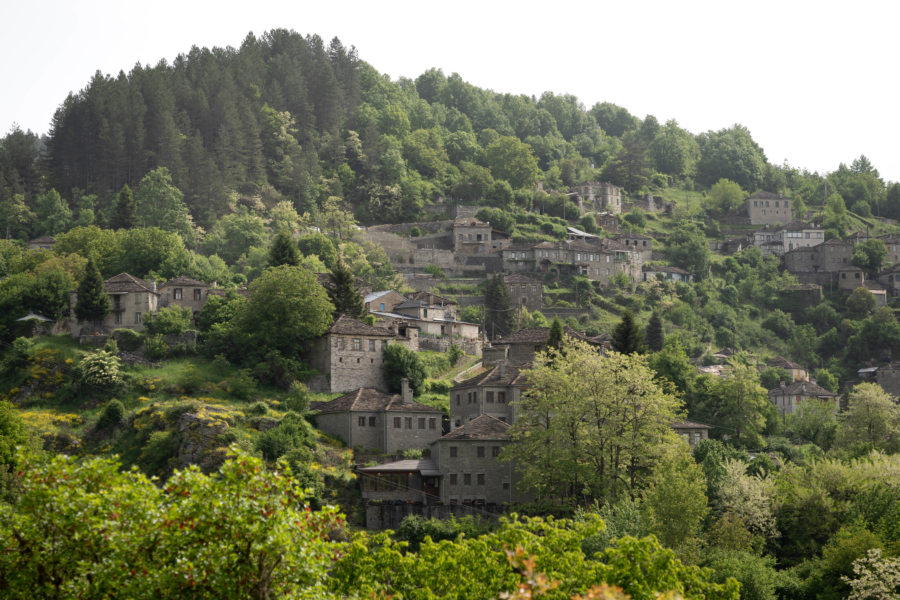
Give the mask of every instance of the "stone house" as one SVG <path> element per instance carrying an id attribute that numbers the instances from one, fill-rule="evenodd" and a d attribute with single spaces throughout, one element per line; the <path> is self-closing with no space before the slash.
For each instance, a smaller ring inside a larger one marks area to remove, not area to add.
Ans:
<path id="1" fill-rule="evenodd" d="M 769 391 L 769 399 L 775 405 L 782 417 L 793 413 L 805 402 L 811 398 L 817 398 L 831 402 L 836 413 L 839 409 L 838 395 L 819 386 L 813 379 L 809 381 L 796 381 L 789 384 L 783 383 L 778 387 Z"/>
<path id="2" fill-rule="evenodd" d="M 74 315 L 74 310 L 77 300 L 77 293 L 73 292 L 70 296 L 70 304 L 72 308 L 71 322 L 76 324 L 71 329 L 73 337 L 78 337 L 83 331 L 94 330 L 104 333 L 109 333 L 118 328 L 125 328 L 141 331 L 144 327 L 143 322 L 148 315 L 156 313 L 158 307 L 159 295 L 155 282 L 148 282 L 126 273 L 122 273 L 104 281 L 103 286 L 104 292 L 110 297 L 110 310 L 98 326 L 91 324 L 77 322 Z"/>
<path id="3" fill-rule="evenodd" d="M 875 379 L 878 385 L 882 387 L 885 391 L 895 397 L 900 397 L 900 363 L 892 362 L 875 368 Z"/>
<path id="4" fill-rule="evenodd" d="M 394 290 L 387 290 L 385 291 L 379 291 L 368 294 L 364 297 L 364 304 L 367 311 L 372 312 L 380 311 L 381 312 L 392 312 L 396 305 L 406 301 L 406 297 L 402 295 Z"/>
<path id="5" fill-rule="evenodd" d="M 395 307 L 395 311 L 403 310 L 404 312 L 381 313 L 376 311 L 372 313 L 387 326 L 398 331 L 411 330 L 416 330 L 416 351 L 420 348 L 442 352 L 447 350 L 451 345 L 456 344 L 467 354 L 478 356 L 482 355 L 482 347 L 481 328 L 479 324 L 466 322 L 439 316 L 432 317 L 432 312 L 428 310 L 428 318 L 415 317 L 412 313 L 425 314 L 427 307 L 414 300 L 408 308 Z"/>
<path id="6" fill-rule="evenodd" d="M 608 211 L 604 211 L 595 215 L 595 219 L 597 223 L 597 226 L 608 232 L 615 233 L 620 231 L 620 223 L 617 214 Z"/>
<path id="7" fill-rule="evenodd" d="M 678 282 L 693 282 L 693 275 L 684 269 L 675 266 L 657 265 L 644 265 L 642 271 L 642 281 L 651 281 L 659 279 Z"/>
<path id="8" fill-rule="evenodd" d="M 523 307 L 530 311 L 540 310 L 543 300 L 543 286 L 541 282 L 521 274 L 515 273 L 504 276 L 504 282 L 507 288 L 510 300 L 516 307 Z"/>
<path id="9" fill-rule="evenodd" d="M 791 203 L 790 199 L 778 194 L 763 191 L 752 194 L 747 200 L 747 213 L 750 219 L 751 224 L 756 225 L 765 225 L 786 224 L 792 220 Z"/>
<path id="10" fill-rule="evenodd" d="M 479 374 L 456 384 L 450 391 L 450 418 L 451 428 L 459 427 L 483 414 L 487 414 L 496 419 L 510 424 L 515 421 L 516 404 L 521 398 L 522 390 L 528 386 L 522 371 L 526 366 L 508 366 L 502 361 Z"/>
<path id="11" fill-rule="evenodd" d="M 544 349 L 549 338 L 550 327 L 534 327 L 530 328 L 524 328 L 497 339 L 492 345 L 492 356 L 495 361 L 505 360 L 508 365 L 520 366 L 532 362 L 535 353 Z M 564 325 L 564 333 L 569 336 L 596 345 L 600 345 L 594 340 L 586 337 L 581 333 Z"/>
<path id="12" fill-rule="evenodd" d="M 323 431 L 341 439 L 348 447 L 355 448 L 376 449 L 385 454 L 392 454 L 407 449 L 426 449 L 442 435 L 442 410 L 413 401 L 409 385 L 405 382 L 401 395 L 389 394 L 369 388 L 361 388 L 330 401 L 314 406 L 316 426 Z"/>
<path id="13" fill-rule="evenodd" d="M 837 278 L 838 288 L 848 291 L 852 291 L 858 287 L 864 286 L 867 280 L 867 275 L 865 271 L 859 267 L 852 265 L 848 265 L 837 270 L 836 274 Z"/>
<path id="14" fill-rule="evenodd" d="M 896 295 L 900 290 L 900 263 L 883 270 L 877 275 L 877 281 L 889 291 L 892 295 Z"/>
<path id="15" fill-rule="evenodd" d="M 709 435 L 710 426 L 702 423 L 690 421 L 683 421 L 671 425 L 672 429 L 683 439 L 689 444 L 692 450 L 701 440 L 708 439 Z"/>
<path id="16" fill-rule="evenodd" d="M 795 220 L 782 227 L 767 226 L 751 234 L 751 240 L 754 245 L 760 248 L 764 256 L 782 256 L 786 253 L 797 248 L 812 247 L 824 243 L 824 231 L 816 225 Z"/>
<path id="17" fill-rule="evenodd" d="M 555 242 L 543 242 L 523 248 L 520 244 L 513 245 L 503 250 L 503 270 L 507 273 L 519 273 L 528 272 L 549 273 L 555 271 L 561 274 L 586 276 L 593 281 L 599 281 L 604 285 L 621 272 L 633 280 L 639 279 L 642 263 L 641 254 L 630 249 L 615 240 L 599 239 L 590 241 L 580 239 Z"/>
<path id="18" fill-rule="evenodd" d="M 491 254 L 493 250 L 492 245 L 492 229 L 489 223 L 483 222 L 475 218 L 462 217 L 455 219 L 453 227 L 454 253 L 458 256 Z"/>
<path id="19" fill-rule="evenodd" d="M 383 371 L 383 351 L 389 344 L 400 343 L 413 350 L 418 350 L 418 331 L 413 327 L 404 327 L 402 331 L 372 326 L 342 314 L 333 324 L 313 345 L 307 353 L 307 362 L 321 374 L 309 382 L 309 388 L 314 392 L 341 393 L 362 388 L 371 388 L 384 391 L 388 390 Z"/>
<path id="20" fill-rule="evenodd" d="M 426 291 L 416 291 L 407 296 L 408 300 L 419 301 L 432 308 L 432 314 L 438 314 L 443 311 L 444 318 L 452 318 L 454 319 L 458 317 L 458 303 L 451 299 Z"/>
<path id="21" fill-rule="evenodd" d="M 362 496 L 365 501 L 398 502 L 408 504 L 419 504 L 432 505 L 440 502 L 440 485 L 442 474 L 432 459 L 412 459 L 392 462 L 358 469 L 359 478 Z M 375 528 L 371 521 L 367 514 L 367 526 Z"/>
<path id="22" fill-rule="evenodd" d="M 641 255 L 642 262 L 646 262 L 652 260 L 653 242 L 653 238 L 634 232 L 622 233 L 612 237 L 626 248 Z"/>
<path id="23" fill-rule="evenodd" d="M 586 212 L 608 212 L 618 216 L 622 211 L 622 188 L 608 182 L 587 182 L 570 188 L 570 193 L 576 195 L 582 214 Z"/>
<path id="24" fill-rule="evenodd" d="M 778 356 L 771 359 L 766 362 L 766 367 L 776 368 L 780 368 L 786 371 L 789 375 L 791 379 L 791 382 L 802 381 L 809 381 L 808 371 L 798 364 L 783 357 Z"/>
<path id="25" fill-rule="evenodd" d="M 55 244 L 55 238 L 51 236 L 42 236 L 28 241 L 28 250 L 52 250 Z"/>
<path id="26" fill-rule="evenodd" d="M 440 498 L 442 503 L 451 505 L 458 504 L 474 506 L 489 511 L 497 511 L 504 503 L 526 500 L 526 496 L 516 489 L 518 480 L 514 465 L 510 462 L 501 462 L 499 458 L 510 439 L 508 430 L 509 425 L 487 414 L 483 414 L 446 434 L 433 444 L 432 455 L 442 475 Z"/>
<path id="27" fill-rule="evenodd" d="M 885 265 L 895 265 L 900 264 L 900 237 L 892 236 L 885 236 L 880 238 L 885 245 L 887 252 L 882 263 Z"/>
<path id="28" fill-rule="evenodd" d="M 159 307 L 179 306 L 191 310 L 192 316 L 196 317 L 208 298 L 210 286 L 206 283 L 184 276 L 180 276 L 167 281 L 159 286 Z"/>

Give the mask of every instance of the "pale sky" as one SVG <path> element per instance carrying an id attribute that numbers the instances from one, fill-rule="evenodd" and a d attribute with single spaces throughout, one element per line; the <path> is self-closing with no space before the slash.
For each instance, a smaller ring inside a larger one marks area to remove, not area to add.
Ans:
<path id="1" fill-rule="evenodd" d="M 154 2 L 53 0 L 29 2 L 6 0 L 0 6 L 0 82 L 0 136 L 14 125 L 46 134 L 54 112 L 69 92 L 81 90 L 97 70 L 112 76 L 139 63 L 151 65 L 189 51 L 192 46 L 238 46 L 249 31 L 258 35 L 277 27 L 320 36 L 327 42 L 334 36 L 358 50 L 359 57 L 392 78 L 414 78 L 432 66 L 493 91 L 540 96 L 543 91 L 575 94 L 587 109 L 603 100 L 619 104 L 640 118 L 652 113 L 661 123 L 673 118 L 693 134 L 741 123 L 747 127 L 773 164 L 788 163 L 824 174 L 865 153 L 886 180 L 900 181 L 900 135 L 897 31 L 900 3 L 864 0 L 854 2 L 770 0 L 737 3 L 723 0 L 656 0 L 509 2 L 460 0 L 453 2 L 405 1 L 283 2 L 270 0 L 205 2 L 160 0 Z"/>

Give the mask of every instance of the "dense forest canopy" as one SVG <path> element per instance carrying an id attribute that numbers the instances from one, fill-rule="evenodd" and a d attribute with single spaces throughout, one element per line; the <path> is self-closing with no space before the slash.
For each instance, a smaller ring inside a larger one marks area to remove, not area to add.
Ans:
<path id="1" fill-rule="evenodd" d="M 413 80 L 390 81 L 335 38 L 331 42 L 285 30 L 273 30 L 258 37 L 250 33 L 238 48 L 193 48 L 170 63 L 163 61 L 112 76 L 98 72 L 84 89 L 65 98 L 54 116 L 50 134 L 44 138 L 15 128 L 0 140 L 0 225 L 9 236 L 22 238 L 58 233 L 76 225 L 114 226 L 119 192 L 127 185 L 134 190 L 147 173 L 164 166 L 182 196 L 194 225 L 208 229 L 223 216 L 245 207 L 260 214 L 286 199 L 301 213 L 316 214 L 331 196 L 347 202 L 362 222 L 394 222 L 416 218 L 423 206 L 443 198 L 530 206 L 535 200 L 534 184 L 540 181 L 545 191 L 563 190 L 577 182 L 601 178 L 622 185 L 631 193 L 672 183 L 709 186 L 726 177 L 749 192 L 759 189 L 788 192 L 810 205 L 826 200 L 825 178 L 786 165 L 772 166 L 747 129 L 739 125 L 694 136 L 671 121 L 661 125 L 652 114 L 641 120 L 623 108 L 603 101 L 587 109 L 576 97 L 545 92 L 540 98 L 491 92 L 468 84 L 458 75 L 431 69 Z M 828 190 L 840 192 L 848 209 L 884 216 L 900 216 L 900 188 L 886 185 L 864 156 L 828 175 Z"/>

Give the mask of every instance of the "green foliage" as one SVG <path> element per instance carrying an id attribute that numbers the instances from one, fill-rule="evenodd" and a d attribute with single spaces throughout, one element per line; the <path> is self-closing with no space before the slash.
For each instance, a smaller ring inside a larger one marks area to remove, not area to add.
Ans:
<path id="1" fill-rule="evenodd" d="M 488 281 L 484 294 L 484 305 L 485 311 L 484 320 L 486 333 L 492 338 L 507 334 L 512 331 L 514 315 L 508 289 L 501 275 L 498 274 Z"/>
<path id="2" fill-rule="evenodd" d="M 314 447 L 314 435 L 311 427 L 304 418 L 290 412 L 277 426 L 262 433 L 257 440 L 256 447 L 266 460 L 274 461 L 292 450 L 305 446 Z"/>
<path id="3" fill-rule="evenodd" d="M 446 355 L 448 360 L 451 367 L 456 366 L 464 355 L 463 351 L 459 346 L 455 344 L 451 344 L 447 351 Z"/>
<path id="4" fill-rule="evenodd" d="M 104 292 L 102 279 L 93 258 L 89 258 L 84 276 L 79 284 L 76 304 L 74 310 L 76 318 L 80 321 L 86 321 L 96 323 L 101 322 L 108 312 L 110 307 L 109 296 Z"/>
<path id="5" fill-rule="evenodd" d="M 137 219 L 141 226 L 147 228 L 157 227 L 163 230 L 177 233 L 185 241 L 193 240 L 192 223 L 187 205 L 183 201 L 183 194 L 173 183 L 170 171 L 165 167 L 159 167 L 147 173 L 140 182 L 134 194 L 137 210 Z"/>
<path id="6" fill-rule="evenodd" d="M 767 367 L 760 375 L 760 384 L 767 390 L 771 390 L 778 387 L 783 382 L 787 383 L 791 381 L 790 374 L 784 369 L 780 367 Z"/>
<path id="7" fill-rule="evenodd" d="M 289 232 L 281 229 L 276 235 L 273 240 L 269 250 L 269 260 L 268 265 L 274 267 L 282 265 L 298 266 L 300 259 L 300 253 Z"/>
<path id="8" fill-rule="evenodd" d="M 240 213 L 225 216 L 218 220 L 203 241 L 203 247 L 208 254 L 216 254 L 230 264 L 235 263 L 239 257 L 246 253 L 253 247 L 267 246 L 268 240 L 268 235 L 266 231 L 265 223 L 261 217 L 247 213 Z"/>
<path id="9" fill-rule="evenodd" d="M 152 336 L 159 334 L 166 335 L 180 335 L 186 332 L 190 327 L 192 314 L 190 308 L 176 306 L 164 307 L 160 308 L 155 314 L 149 315 L 144 322 L 144 329 L 147 335 Z"/>
<path id="10" fill-rule="evenodd" d="M 876 274 L 880 270 L 885 257 L 887 253 L 886 247 L 883 241 L 879 239 L 869 239 L 855 246 L 851 260 L 852 264 L 866 270 L 872 274 Z"/>
<path id="11" fill-rule="evenodd" d="M 629 213 L 625 214 L 623 218 L 625 222 L 630 224 L 634 228 L 641 231 L 646 225 L 646 219 L 643 212 L 638 207 L 634 207 Z"/>
<path id="12" fill-rule="evenodd" d="M 114 338 L 122 349 L 123 350 L 132 352 L 139 349 L 143 342 L 142 336 L 139 332 L 129 329 L 123 329 L 116 329 L 113 334 Z"/>
<path id="13" fill-rule="evenodd" d="M 710 208 L 715 211 L 721 213 L 726 213 L 742 209 L 744 204 L 745 194 L 740 185 L 732 181 L 723 178 L 711 186 L 709 194 L 710 204 Z"/>
<path id="14" fill-rule="evenodd" d="M 733 577 L 740 583 L 741 600 L 775 600 L 778 596 L 775 591 L 779 580 L 774 564 L 774 560 L 770 557 L 757 555 L 744 551 L 717 550 L 710 553 L 702 563 L 714 572 L 710 580 L 722 583 Z"/>
<path id="15" fill-rule="evenodd" d="M 623 312 L 622 317 L 619 323 L 613 331 L 612 346 L 616 351 L 625 354 L 643 353 L 645 349 L 644 342 L 644 335 L 639 325 L 635 320 L 632 312 L 627 310 Z"/>
<path id="16" fill-rule="evenodd" d="M 363 300 L 362 296 L 357 288 L 354 276 L 343 259 L 339 259 L 331 271 L 329 279 L 325 287 L 331 302 L 335 307 L 333 315 L 336 320 L 341 314 L 357 319 L 363 318 L 367 312 Z"/>
<path id="17" fill-rule="evenodd" d="M 118 399 L 112 399 L 105 407 L 98 420 L 96 426 L 98 430 L 105 431 L 111 430 L 123 424 L 125 417 L 125 409 L 123 404 Z"/>
<path id="18" fill-rule="evenodd" d="M 432 275 L 436 279 L 446 279 L 446 274 L 443 269 L 439 266 L 432 263 L 424 265 L 423 270 L 424 272 Z"/>
<path id="19" fill-rule="evenodd" d="M 443 540 L 456 540 L 459 536 L 474 537 L 488 532 L 485 524 L 476 520 L 470 516 L 458 520 L 454 518 L 447 520 L 431 518 L 427 519 L 417 515 L 410 515 L 403 520 L 396 532 L 395 539 L 407 543 L 410 552 L 417 552 L 426 538 L 434 542 L 439 542 Z"/>
<path id="20" fill-rule="evenodd" d="M 219 598 L 253 598 L 284 597 L 302 593 L 316 595 L 332 559 L 333 543 L 327 541 L 326 532 L 341 523 L 332 509 L 312 512 L 305 505 L 305 494 L 291 477 L 264 470 L 260 461 L 244 454 L 233 454 L 215 475 L 206 476 L 194 468 L 178 472 L 161 488 L 135 470 L 121 471 L 114 461 L 99 459 L 81 461 L 60 455 L 43 461 L 27 456 L 23 461 L 22 491 L 13 505 L 0 504 L 0 570 L 4 589 L 8 598 L 103 597 L 111 594 L 135 599 L 168 597 Z"/>
<path id="21" fill-rule="evenodd" d="M 418 354 L 410 350 L 401 344 L 390 344 L 383 350 L 383 367 L 386 380 L 391 391 L 395 393 L 400 392 L 403 377 L 408 379 L 409 385 L 414 395 L 419 395 L 424 389 L 424 383 L 427 372 Z"/>
<path id="22" fill-rule="evenodd" d="M 296 381 L 292 383 L 290 391 L 285 397 L 283 403 L 284 407 L 289 410 L 302 415 L 308 411 L 310 404 L 310 394 L 306 385 L 300 382 Z"/>
<path id="23" fill-rule="evenodd" d="M 54 189 L 50 190 L 38 196 L 35 202 L 35 234 L 40 235 L 54 235 L 70 228 L 72 224 L 72 213 L 67 201 Z"/>
<path id="24" fill-rule="evenodd" d="M 82 358 L 77 368 L 80 381 L 85 385 L 93 388 L 109 390 L 119 386 L 122 382 L 120 360 L 115 356 L 103 350 L 99 350 L 87 354 Z"/>
<path id="25" fill-rule="evenodd" d="M 678 226 L 674 232 L 669 236 L 666 252 L 667 256 L 674 264 L 691 272 L 696 279 L 700 280 L 707 276 L 711 253 L 705 236 L 698 226 L 692 223 L 685 223 Z"/>
<path id="26" fill-rule="evenodd" d="M 14 465 L 17 461 L 17 447 L 25 444 L 28 440 L 28 433 L 21 419 L 13 405 L 5 401 L 0 401 L 0 469 Z"/>
<path id="27" fill-rule="evenodd" d="M 737 124 L 729 128 L 722 129 L 716 132 L 707 132 L 699 136 L 701 155 L 697 165 L 697 181 L 710 186 L 724 177 L 738 184 L 742 189 L 755 190 L 761 186 L 765 174 L 766 158 L 762 149 L 752 138 L 748 129 Z"/>
<path id="28" fill-rule="evenodd" d="M 857 444 L 865 444 L 870 447 L 892 453 L 900 451 L 900 408 L 888 394 L 876 383 L 865 382 L 859 384 L 852 389 L 848 397 L 848 409 L 841 417 L 838 433 L 838 443 L 845 448 Z"/>

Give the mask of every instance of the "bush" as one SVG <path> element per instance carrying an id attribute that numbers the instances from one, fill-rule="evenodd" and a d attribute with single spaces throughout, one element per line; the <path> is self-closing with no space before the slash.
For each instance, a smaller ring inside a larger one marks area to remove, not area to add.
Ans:
<path id="1" fill-rule="evenodd" d="M 453 367 L 457 365 L 459 361 L 464 355 L 463 351 L 457 344 L 452 344 L 448 349 L 446 355 L 451 367 Z"/>
<path id="2" fill-rule="evenodd" d="M 118 329 L 113 332 L 113 337 L 117 342 L 120 348 L 125 351 L 137 351 L 142 344 L 142 336 L 137 332 L 132 329 Z"/>
<path id="3" fill-rule="evenodd" d="M 155 335 L 147 336 L 145 339 L 145 353 L 147 357 L 153 360 L 159 360 L 167 357 L 169 349 L 167 344 L 161 334 L 157 334 Z"/>
<path id="4" fill-rule="evenodd" d="M 249 369 L 241 369 L 228 380 L 230 393 L 235 397 L 242 400 L 249 400 L 253 395 L 256 390 L 256 383 Z"/>
<path id="5" fill-rule="evenodd" d="M 419 227 L 417 226 L 413 226 L 410 231 L 410 237 L 418 237 L 422 235 L 422 233 Z"/>
<path id="6" fill-rule="evenodd" d="M 192 364 L 187 364 L 180 369 L 178 374 L 177 385 L 187 394 L 193 394 L 202 388 L 205 381 L 202 373 Z"/>
<path id="7" fill-rule="evenodd" d="M 314 447 L 314 435 L 310 426 L 302 417 L 289 413 L 277 426 L 261 434 L 257 441 L 256 447 L 268 461 L 273 461 L 295 449 L 305 447 L 310 448 Z"/>
<path id="8" fill-rule="evenodd" d="M 306 385 L 296 380 L 292 385 L 290 391 L 284 401 L 284 407 L 291 411 L 302 414 L 308 411 L 310 403 L 310 394 Z"/>
<path id="9" fill-rule="evenodd" d="M 431 274 L 435 279 L 442 279 L 446 278 L 446 274 L 437 264 L 429 263 L 422 269 L 427 273 Z"/>
<path id="10" fill-rule="evenodd" d="M 121 425 L 124 421 L 125 413 L 125 409 L 122 403 L 116 399 L 112 399 L 106 406 L 97 422 L 96 429 L 106 431 L 113 429 Z"/>
<path id="11" fill-rule="evenodd" d="M 147 335 L 164 334 L 182 334 L 189 329 L 192 315 L 191 310 L 185 307 L 176 306 L 160 308 L 156 314 L 152 314 L 147 317 L 144 322 L 144 327 Z"/>
<path id="12" fill-rule="evenodd" d="M 266 403 L 261 401 L 258 401 L 251 405 L 247 411 L 251 415 L 261 416 L 268 413 L 268 407 Z"/>
<path id="13" fill-rule="evenodd" d="M 78 372 L 81 383 L 88 386 L 103 388 L 112 388 L 122 383 L 120 371 L 121 363 L 117 357 L 103 350 L 99 350 L 88 354 L 84 356 L 78 366 Z"/>

